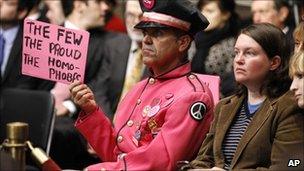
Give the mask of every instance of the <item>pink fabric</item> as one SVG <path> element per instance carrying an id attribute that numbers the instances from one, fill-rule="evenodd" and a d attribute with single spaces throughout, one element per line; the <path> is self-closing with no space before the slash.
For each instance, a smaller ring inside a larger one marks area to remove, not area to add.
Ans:
<path id="1" fill-rule="evenodd" d="M 220 97 L 220 77 L 216 75 L 197 74 L 198 78 L 208 86 L 212 93 L 215 106 L 219 101 Z"/>
<path id="2" fill-rule="evenodd" d="M 111 123 L 100 108 L 88 116 L 80 118 L 76 121 L 76 126 L 87 139 L 104 163 L 89 166 L 87 170 L 99 170 L 103 169 L 110 170 L 175 170 L 177 161 L 182 160 L 191 160 L 196 154 L 209 129 L 210 123 L 213 118 L 213 107 L 214 109 L 212 94 L 206 85 L 201 83 L 196 77 L 190 76 L 190 65 L 186 64 L 166 74 L 160 78 L 152 79 L 147 79 L 140 82 L 129 92 L 121 102 L 118 107 L 116 115 L 115 125 L 113 128 Z M 202 102 L 206 105 L 207 111 L 203 119 L 198 121 L 193 118 L 190 113 L 191 106 L 197 102 Z M 154 109 L 149 113 L 158 127 L 154 129 L 155 135 L 152 134 L 148 124 L 151 119 L 147 116 L 144 117 L 147 105 Z M 136 140 L 135 135 L 139 125 L 142 135 L 139 141 Z"/>

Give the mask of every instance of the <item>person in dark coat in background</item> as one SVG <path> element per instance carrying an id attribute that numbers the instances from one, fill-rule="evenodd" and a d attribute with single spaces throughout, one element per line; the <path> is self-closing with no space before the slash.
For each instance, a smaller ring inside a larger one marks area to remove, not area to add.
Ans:
<path id="1" fill-rule="evenodd" d="M 74 126 L 75 118 L 77 118 L 78 108 L 70 99 L 68 85 L 57 82 L 51 92 L 54 94 L 56 102 L 56 120 L 54 128 L 53 139 L 50 152 L 50 156 L 55 160 L 62 169 L 81 169 L 86 165 L 99 161 L 96 157 L 87 152 L 87 143 L 77 131 Z M 106 3 L 102 0 L 91 1 L 91 0 L 82 1 L 74 0 L 62 0 L 61 2 L 66 19 L 63 24 L 66 28 L 90 31 L 90 35 L 85 72 L 84 82 L 93 88 L 98 80 L 97 76 L 105 55 L 103 49 L 103 48 L 109 38 L 116 35 L 116 34 L 102 30 L 101 28 L 105 23 L 105 14 L 108 7 Z"/>
<path id="2" fill-rule="evenodd" d="M 197 6 L 200 11 L 205 15 L 210 22 L 210 24 L 205 30 L 198 33 L 195 38 L 195 43 L 197 51 L 192 60 L 191 67 L 192 65 L 192 71 L 194 72 L 206 74 L 216 75 L 220 76 L 221 81 L 220 86 L 220 91 L 221 97 L 226 97 L 232 94 L 235 90 L 236 86 L 233 75 L 232 67 L 234 52 L 234 45 L 239 29 L 239 24 L 240 24 L 238 16 L 235 11 L 235 4 L 234 0 L 200 0 Z"/>
<path id="3" fill-rule="evenodd" d="M 293 14 L 293 11 L 290 5 L 288 0 L 253 0 L 251 5 L 252 19 L 254 24 L 261 23 L 269 23 L 274 25 L 282 30 L 286 36 L 290 47 L 293 50 L 294 47 L 293 32 L 295 28 L 295 22 Z"/>
<path id="4" fill-rule="evenodd" d="M 125 19 L 128 35 L 124 34 L 120 34 L 114 38 L 108 41 L 105 47 L 105 59 L 102 65 L 102 70 L 98 74 L 98 80 L 97 84 L 93 90 L 95 93 L 95 97 L 98 104 L 103 107 L 103 109 L 109 118 L 112 120 L 117 107 L 117 105 L 122 98 L 125 94 L 135 83 L 139 82 L 143 78 L 148 76 L 147 71 L 142 61 L 136 64 L 138 52 L 141 54 L 141 45 L 143 36 L 141 31 L 133 27 L 140 21 L 143 13 L 141 10 L 140 5 L 138 1 L 127 1 L 126 4 Z M 139 73 L 134 73 L 134 67 L 140 67 Z M 134 79 L 132 85 L 127 85 L 130 79 Z"/>
<path id="5" fill-rule="evenodd" d="M 13 88 L 17 88 L 35 90 L 43 90 L 48 91 L 54 86 L 53 82 L 21 74 L 22 58 L 22 47 L 23 25 L 23 20 L 36 2 L 33 0 L 29 1 L 25 0 L 10 0 L 8 1 L 1 1 L 0 12 L 0 20 L 1 18 L 0 27 L 0 77 L 0 89 Z"/>

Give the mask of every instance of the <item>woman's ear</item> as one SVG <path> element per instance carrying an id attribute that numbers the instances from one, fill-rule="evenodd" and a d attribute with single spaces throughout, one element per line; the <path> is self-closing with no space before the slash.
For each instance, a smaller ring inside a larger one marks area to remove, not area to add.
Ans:
<path id="1" fill-rule="evenodd" d="M 272 71 L 276 69 L 280 66 L 281 62 L 281 56 L 280 58 L 277 54 L 275 57 L 271 59 L 270 68 L 271 72 Z"/>
<path id="2" fill-rule="evenodd" d="M 179 46 L 179 51 L 182 52 L 187 50 L 191 43 L 192 39 L 189 35 L 184 35 L 180 37 L 179 38 L 177 42 Z"/>

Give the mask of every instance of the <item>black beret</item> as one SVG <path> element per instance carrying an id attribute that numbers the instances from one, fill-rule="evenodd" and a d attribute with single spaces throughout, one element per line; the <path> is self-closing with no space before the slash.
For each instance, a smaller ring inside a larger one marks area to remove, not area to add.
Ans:
<path id="1" fill-rule="evenodd" d="M 141 8 L 144 13 L 142 18 L 140 22 L 134 27 L 139 29 L 150 28 L 155 28 L 172 27 L 180 29 L 185 31 L 193 35 L 200 31 L 205 29 L 209 24 L 208 20 L 201 13 L 190 1 L 186 0 L 140 0 L 140 4 Z"/>

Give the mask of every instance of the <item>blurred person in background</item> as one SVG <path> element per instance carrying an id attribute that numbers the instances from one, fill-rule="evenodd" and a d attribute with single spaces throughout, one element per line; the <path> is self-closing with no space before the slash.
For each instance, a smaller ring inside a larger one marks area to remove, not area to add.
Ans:
<path id="1" fill-rule="evenodd" d="M 125 5 L 125 22 L 128 35 L 123 34 L 119 34 L 112 39 L 107 41 L 104 49 L 105 59 L 101 68 L 100 72 L 98 72 L 98 80 L 97 84 L 93 90 L 95 94 L 96 102 L 100 105 L 107 116 L 113 122 L 115 112 L 118 104 L 125 94 L 129 90 L 138 82 L 144 77 L 147 76 L 147 70 L 145 70 L 145 66 L 142 61 L 141 50 L 141 45 L 143 36 L 141 31 L 133 27 L 140 21 L 140 19 L 142 16 L 142 12 L 140 6 L 139 1 L 127 1 Z M 96 155 L 96 153 L 92 147 L 88 143 L 88 150 L 92 155 Z M 116 5 L 116 1 L 107 1 L 109 5 Z M 138 55 L 140 59 L 138 61 Z"/>
<path id="2" fill-rule="evenodd" d="M 127 33 L 126 28 L 124 21 L 116 14 L 115 13 L 115 9 L 116 11 L 117 4 L 116 0 L 106 0 L 107 5 L 108 3 L 109 9 L 106 14 L 106 25 L 104 27 L 105 30 L 110 31 L 123 33 Z"/>
<path id="3" fill-rule="evenodd" d="M 284 33 L 278 28 L 268 23 L 262 24 L 255 24 L 243 29 L 237 39 L 235 46 L 234 71 L 236 81 L 240 84 L 238 92 L 234 95 L 221 100 L 215 108 L 215 118 L 206 139 L 203 143 L 196 159 L 189 164 L 187 168 L 212 168 L 216 170 L 249 170 L 251 169 L 262 170 L 266 169 L 275 170 L 303 169 L 303 162 L 296 167 L 288 168 L 291 159 L 295 159 L 304 160 L 304 116 L 299 109 L 289 88 L 291 81 L 288 75 L 288 67 L 290 51 Z"/>
<path id="4" fill-rule="evenodd" d="M 295 44 L 294 51 L 295 53 L 300 51 L 300 50 L 304 51 L 304 21 L 303 21 L 301 22 L 300 22 L 298 26 L 295 29 L 293 35 L 294 40 Z"/>
<path id="5" fill-rule="evenodd" d="M 197 51 L 192 60 L 192 71 L 199 73 L 215 75 L 219 75 L 221 79 L 220 89 L 221 97 L 225 97 L 231 95 L 234 90 L 236 85 L 234 81 L 233 73 L 232 68 L 234 52 L 234 46 L 239 29 L 239 19 L 235 11 L 235 4 L 234 0 L 200 0 L 197 5 L 198 9 L 203 13 L 210 22 L 210 24 L 205 30 L 198 33 L 195 38 L 195 42 Z"/>
<path id="6" fill-rule="evenodd" d="M 125 21 L 128 35 L 120 34 L 114 38 L 108 41 L 105 47 L 105 59 L 102 66 L 102 71 L 98 73 L 99 75 L 99 79 L 96 88 L 97 89 L 92 91 L 95 92 L 95 97 L 98 104 L 103 107 L 103 109 L 109 118 L 112 120 L 118 103 L 126 93 L 130 89 L 138 82 L 144 77 L 148 75 L 146 68 L 141 59 L 137 58 L 142 58 L 141 53 L 141 47 L 143 36 L 141 30 L 134 28 L 134 27 L 140 20 L 143 14 L 140 7 L 139 1 L 126 1 Z"/>
<path id="7" fill-rule="evenodd" d="M 103 50 L 106 40 L 116 35 L 116 34 L 105 31 L 101 28 L 105 25 L 105 16 L 108 9 L 108 6 L 105 0 L 96 0 L 90 1 L 86 0 L 84 1 L 70 0 L 68 1 L 62 0 L 61 3 L 63 10 L 65 16 L 64 27 L 79 30 L 85 30 L 90 33 L 90 37 L 89 41 L 87 58 L 85 75 L 84 82 L 88 84 L 92 87 L 95 86 L 98 79 L 97 75 L 102 64 L 103 59 L 104 55 Z M 69 114 L 72 115 L 76 113 L 77 109 L 75 105 L 70 101 L 68 100 L 58 105 L 57 115 L 65 115 Z M 69 99 L 69 94 L 68 85 L 60 83 L 56 83 L 55 87 L 51 90 L 57 98 L 57 90 L 65 96 L 58 101 Z M 57 84 L 62 89 L 56 88 Z"/>
<path id="8" fill-rule="evenodd" d="M 43 2 L 45 6 L 46 10 L 45 15 L 48 20 L 49 23 L 59 25 L 63 25 L 63 24 L 65 20 L 65 16 L 63 10 L 62 5 L 60 0 L 43 0 Z"/>
<path id="9" fill-rule="evenodd" d="M 292 51 L 294 47 L 294 43 L 292 35 L 295 27 L 295 21 L 294 21 L 292 9 L 288 2 L 288 0 L 253 0 L 251 6 L 251 8 L 253 23 L 270 23 L 276 26 L 281 29 L 285 34 L 289 43 L 291 49 Z"/>
<path id="10" fill-rule="evenodd" d="M 56 115 L 57 115 L 54 129 L 53 138 L 50 154 L 53 159 L 58 163 L 61 168 L 66 169 L 81 169 L 85 166 L 99 161 L 99 160 L 87 152 L 87 144 L 80 134 L 76 131 L 74 126 L 75 118 L 77 118 L 78 110 L 77 105 L 70 100 L 68 85 L 57 82 L 51 92 L 54 94 L 56 102 Z M 108 6 L 105 0 L 85 0 L 81 1 L 77 0 L 62 0 L 61 3 L 63 11 L 65 16 L 64 27 L 72 29 L 88 31 L 90 34 L 87 57 L 85 72 L 84 82 L 93 88 L 98 80 L 98 73 L 104 58 L 103 48 L 106 43 L 114 34 L 102 30 L 102 28 L 105 24 L 105 17 Z"/>
<path id="11" fill-rule="evenodd" d="M 11 88 L 17 88 L 37 90 L 44 90 L 48 91 L 52 88 L 53 84 L 51 81 L 35 78 L 30 76 L 26 76 L 21 74 L 22 50 L 23 23 L 23 19 L 28 15 L 36 1 L 32 0 L 33 1 L 26 0 L 0 0 L 0 89 Z"/>

